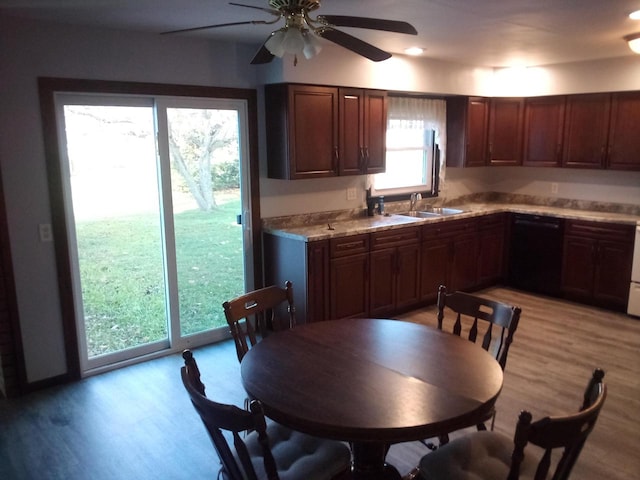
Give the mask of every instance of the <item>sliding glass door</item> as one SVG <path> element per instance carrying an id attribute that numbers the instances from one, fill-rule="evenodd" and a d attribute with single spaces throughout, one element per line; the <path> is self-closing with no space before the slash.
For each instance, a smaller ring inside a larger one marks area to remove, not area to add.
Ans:
<path id="1" fill-rule="evenodd" d="M 240 294 L 247 288 L 245 278 L 252 278 L 250 225 L 241 226 L 240 218 L 250 219 L 248 191 L 242 177 L 247 165 L 247 129 L 246 107 L 242 101 L 206 99 L 59 95 L 57 99 L 58 125 L 65 125 L 59 133 L 73 285 L 81 369 L 85 374 L 167 350 L 176 350 L 217 340 L 228 335 L 221 304 L 224 300 Z"/>

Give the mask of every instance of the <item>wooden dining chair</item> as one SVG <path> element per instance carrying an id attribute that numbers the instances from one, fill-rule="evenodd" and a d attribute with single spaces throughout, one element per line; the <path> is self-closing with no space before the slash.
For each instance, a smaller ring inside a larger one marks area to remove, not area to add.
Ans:
<path id="1" fill-rule="evenodd" d="M 270 286 L 250 292 L 223 303 L 225 316 L 235 343 L 237 355 L 240 362 L 252 346 L 272 331 L 292 328 L 295 324 L 295 309 L 293 299 L 293 289 L 291 281 L 286 281 L 284 289 L 277 286 Z"/>
<path id="2" fill-rule="evenodd" d="M 458 291 L 451 293 L 447 292 L 446 286 L 439 285 L 437 301 L 437 325 L 440 330 L 446 330 L 444 325 L 446 314 L 450 313 L 453 320 L 450 328 L 453 334 L 466 337 L 471 342 L 478 343 L 496 359 L 504 372 L 510 347 L 519 322 L 521 311 L 519 307 Z M 491 420 L 491 430 L 493 430 L 495 418 L 495 409 L 486 417 L 485 421 Z M 448 442 L 448 435 L 444 434 L 439 437 L 440 446 Z M 435 448 L 434 443 L 424 440 L 424 444 L 431 449 Z M 485 422 L 477 425 L 478 430 L 486 430 Z"/>
<path id="3" fill-rule="evenodd" d="M 582 405 L 578 413 L 564 416 L 545 417 L 532 423 L 532 414 L 526 410 L 520 413 L 513 438 L 492 431 L 479 431 L 454 439 L 449 443 L 426 455 L 421 460 L 417 472 L 404 478 L 418 478 L 422 480 L 494 480 L 498 479 L 513 480 L 521 479 L 534 480 L 567 480 L 589 435 L 594 427 L 607 395 L 607 388 L 603 382 L 604 372 L 596 368 L 586 388 Z M 552 460 L 552 450 L 561 449 L 562 453 L 557 462 Z M 529 444 L 540 449 L 531 448 Z"/>
<path id="4" fill-rule="evenodd" d="M 351 454 L 348 445 L 338 441 L 321 439 L 290 430 L 279 424 L 266 420 L 261 403 L 254 399 L 250 405 L 250 410 L 245 410 L 233 405 L 221 404 L 208 399 L 205 394 L 205 385 L 201 382 L 199 369 L 191 350 L 185 350 L 182 355 L 184 360 L 184 365 L 181 369 L 181 377 L 192 403 L 208 432 L 221 463 L 220 471 L 217 477 L 229 480 L 346 480 L 350 478 L 350 468 Z M 229 433 L 233 441 L 231 446 L 227 441 Z"/>

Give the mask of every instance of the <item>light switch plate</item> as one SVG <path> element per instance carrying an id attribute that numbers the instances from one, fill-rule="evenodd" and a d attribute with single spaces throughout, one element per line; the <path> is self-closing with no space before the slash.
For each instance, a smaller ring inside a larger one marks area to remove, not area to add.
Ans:
<path id="1" fill-rule="evenodd" d="M 357 198 L 357 189 L 354 187 L 349 187 L 351 188 L 347 188 L 347 200 L 356 200 Z"/>

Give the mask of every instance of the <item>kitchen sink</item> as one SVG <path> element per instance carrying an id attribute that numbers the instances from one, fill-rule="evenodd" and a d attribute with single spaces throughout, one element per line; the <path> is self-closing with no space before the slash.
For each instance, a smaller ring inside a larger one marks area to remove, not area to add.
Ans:
<path id="1" fill-rule="evenodd" d="M 459 214 L 464 212 L 464 210 L 452 208 L 444 207 L 432 207 L 427 210 L 419 211 L 411 211 L 398 214 L 400 215 L 421 218 L 425 218 L 445 216 Z"/>

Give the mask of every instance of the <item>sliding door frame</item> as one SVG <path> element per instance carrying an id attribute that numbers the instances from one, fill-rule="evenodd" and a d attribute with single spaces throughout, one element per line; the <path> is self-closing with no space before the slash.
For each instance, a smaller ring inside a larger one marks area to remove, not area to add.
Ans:
<path id="1" fill-rule="evenodd" d="M 243 179 L 249 187 L 251 207 L 251 233 L 253 252 L 253 280 L 254 288 L 262 287 L 262 261 L 259 180 L 257 94 L 255 89 L 244 89 L 181 85 L 39 77 L 38 83 L 44 140 L 46 165 L 49 182 L 49 193 L 52 217 L 52 228 L 55 240 L 55 249 L 59 294 L 66 354 L 67 373 L 58 379 L 62 381 L 79 379 L 82 375 L 76 324 L 76 315 L 72 284 L 72 266 L 69 251 L 70 246 L 64 196 L 55 97 L 57 93 L 137 95 L 179 97 L 195 97 L 245 100 L 247 105 L 249 169 L 248 178 Z"/>

